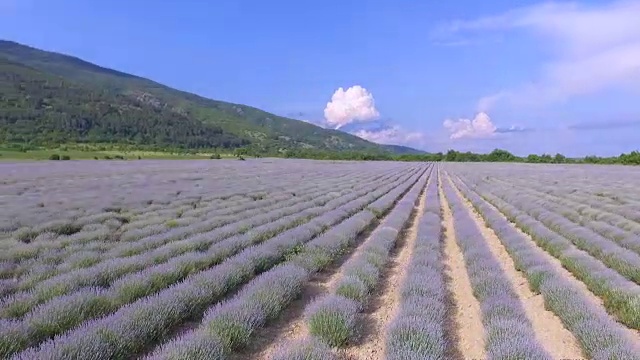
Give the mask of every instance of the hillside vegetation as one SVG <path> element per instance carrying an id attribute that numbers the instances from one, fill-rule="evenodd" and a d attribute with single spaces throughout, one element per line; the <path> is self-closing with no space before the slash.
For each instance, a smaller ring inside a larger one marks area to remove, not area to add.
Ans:
<path id="1" fill-rule="evenodd" d="M 169 147 L 190 149 L 213 148 L 231 149 L 244 147 L 263 154 L 276 154 L 288 150 L 302 149 L 325 151 L 354 151 L 376 153 L 421 153 L 416 150 L 404 147 L 379 145 L 341 131 L 326 129 L 305 122 L 282 117 L 248 106 L 213 100 L 171 88 L 144 78 L 101 67 L 74 57 L 40 50 L 9 41 L 0 41 L 0 143 L 29 143 L 39 145 L 54 145 L 70 142 L 131 144 L 161 148 Z"/>

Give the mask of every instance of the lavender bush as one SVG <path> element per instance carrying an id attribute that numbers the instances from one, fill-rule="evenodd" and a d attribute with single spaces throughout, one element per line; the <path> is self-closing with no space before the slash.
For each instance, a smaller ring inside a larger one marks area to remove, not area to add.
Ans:
<path id="1" fill-rule="evenodd" d="M 332 294 L 321 298 L 310 304 L 305 310 L 305 318 L 310 334 L 320 339 L 330 346 L 335 347 L 345 345 L 352 335 L 355 327 L 356 315 L 360 306 L 357 302 L 339 295 Z"/>
<path id="2" fill-rule="evenodd" d="M 590 302 L 580 288 L 570 282 L 555 268 L 551 264 L 545 255 L 520 233 L 495 209 L 474 192 L 466 187 L 464 183 L 458 181 L 457 185 L 472 203 L 490 226 L 494 229 L 519 269 L 524 272 L 533 290 L 540 293 L 544 297 L 545 305 L 553 311 L 573 333 L 580 342 L 584 352 L 589 358 L 598 359 L 631 359 L 638 358 L 640 351 L 638 344 L 633 344 L 625 335 L 620 325 L 613 320 L 599 307 Z"/>

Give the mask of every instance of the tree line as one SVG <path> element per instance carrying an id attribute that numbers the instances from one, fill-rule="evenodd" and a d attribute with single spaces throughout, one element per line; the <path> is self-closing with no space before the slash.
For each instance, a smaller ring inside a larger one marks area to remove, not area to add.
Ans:
<path id="1" fill-rule="evenodd" d="M 500 149 L 496 149 L 487 154 L 483 154 L 470 152 L 461 152 L 454 150 L 450 150 L 445 153 L 440 152 L 436 153 L 414 154 L 394 155 L 386 153 L 342 152 L 312 151 L 314 150 L 290 150 L 285 152 L 284 157 L 326 160 L 373 160 L 382 161 L 386 160 L 395 161 L 470 162 L 507 162 L 530 163 L 565 164 L 577 164 L 581 163 L 594 164 L 609 164 L 640 165 L 640 152 L 634 151 L 617 156 L 605 157 L 601 157 L 593 155 L 582 158 L 571 158 L 559 153 L 554 155 L 546 154 L 539 155 L 535 154 L 531 154 L 525 157 L 517 156 L 506 150 Z M 250 152 L 246 155 L 251 155 Z"/>

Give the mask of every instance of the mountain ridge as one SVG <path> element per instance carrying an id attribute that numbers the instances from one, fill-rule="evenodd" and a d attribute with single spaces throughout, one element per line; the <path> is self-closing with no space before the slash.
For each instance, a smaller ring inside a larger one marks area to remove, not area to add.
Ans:
<path id="1" fill-rule="evenodd" d="M 11 41 L 0 40 L 0 90 L 7 94 L 0 98 L 0 141 L 25 141 L 51 143 L 67 141 L 92 142 L 103 141 L 189 148 L 229 148 L 246 147 L 262 153 L 280 153 L 287 150 L 354 151 L 401 154 L 425 153 L 405 146 L 377 144 L 342 131 L 323 128 L 313 124 L 272 114 L 251 106 L 215 100 L 167 86 L 149 79 L 100 66 L 73 56 L 39 49 Z M 145 124 L 146 119 L 157 129 Z M 44 130 L 52 134 L 47 136 Z"/>

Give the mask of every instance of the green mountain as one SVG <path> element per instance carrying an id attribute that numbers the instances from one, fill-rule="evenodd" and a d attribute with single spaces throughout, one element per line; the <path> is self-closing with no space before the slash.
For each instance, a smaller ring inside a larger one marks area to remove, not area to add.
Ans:
<path id="1" fill-rule="evenodd" d="M 275 115 L 249 106 L 213 100 L 171 88 L 150 80 L 99 66 L 71 56 L 40 50 L 13 42 L 0 40 L 0 143 L 28 142 L 47 145 L 69 142 L 122 143 L 161 147 L 202 148 L 228 148 L 247 147 L 267 154 L 290 149 L 330 151 L 347 151 L 388 152 L 397 154 L 416 153 L 421 151 L 399 146 L 379 145 L 341 131 L 322 128 L 312 124 Z"/>

